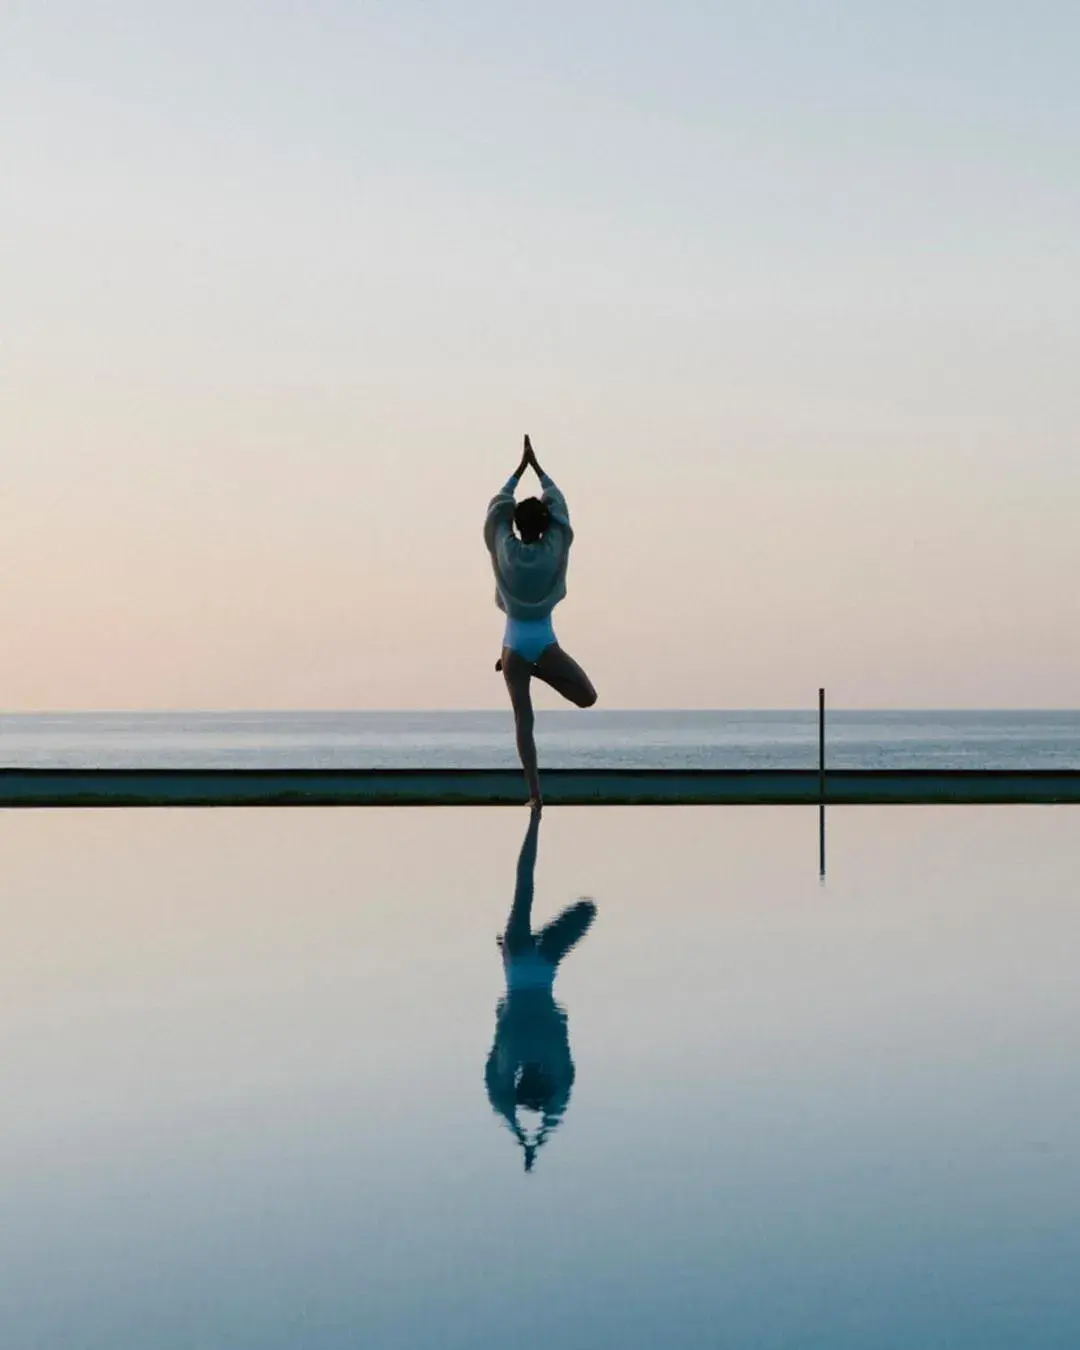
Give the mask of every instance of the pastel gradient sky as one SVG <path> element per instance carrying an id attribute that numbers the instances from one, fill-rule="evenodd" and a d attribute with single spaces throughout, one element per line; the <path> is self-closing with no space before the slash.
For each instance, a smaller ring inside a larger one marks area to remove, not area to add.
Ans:
<path id="1" fill-rule="evenodd" d="M 0 16 L 0 327 L 0 705 L 9 709 L 195 707 L 490 707 L 505 699 L 492 665 L 502 635 L 479 529 L 486 500 L 514 465 L 524 430 L 568 495 L 578 535 L 558 631 L 612 706 L 808 706 L 823 682 L 836 706 L 1075 706 L 1080 685 L 1080 454 L 1080 6 L 960 2 L 492 3 L 46 3 L 12 0 Z"/>

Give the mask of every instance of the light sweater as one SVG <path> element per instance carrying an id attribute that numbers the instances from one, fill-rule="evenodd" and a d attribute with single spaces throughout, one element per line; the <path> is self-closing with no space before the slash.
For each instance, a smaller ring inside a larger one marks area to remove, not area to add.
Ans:
<path id="1" fill-rule="evenodd" d="M 541 479 L 543 500 L 549 509 L 550 523 L 543 537 L 534 543 L 524 543 L 514 534 L 513 521 L 515 505 L 514 491 L 520 475 L 513 475 L 489 504 L 484 529 L 484 537 L 491 559 L 496 582 L 496 605 L 512 619 L 533 621 L 546 618 L 566 594 L 566 575 L 569 551 L 573 538 L 566 501 L 559 489 L 546 474 Z"/>

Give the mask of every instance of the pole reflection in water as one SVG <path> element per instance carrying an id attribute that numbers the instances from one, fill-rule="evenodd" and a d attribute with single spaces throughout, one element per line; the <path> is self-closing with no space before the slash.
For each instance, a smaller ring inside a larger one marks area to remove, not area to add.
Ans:
<path id="1" fill-rule="evenodd" d="M 488 1096 L 494 1111 L 501 1116 L 523 1149 L 526 1173 L 533 1168 L 539 1149 L 561 1121 L 568 1105 L 575 1072 L 571 1054 L 566 1013 L 553 999 L 553 984 L 560 962 L 588 931 L 597 913 L 593 900 L 581 898 L 536 933 L 532 932 L 532 907 L 541 815 L 532 814 L 518 860 L 514 895 L 505 932 L 499 939 L 506 979 L 506 993 L 497 1006 L 495 1039 L 484 1071 Z"/>

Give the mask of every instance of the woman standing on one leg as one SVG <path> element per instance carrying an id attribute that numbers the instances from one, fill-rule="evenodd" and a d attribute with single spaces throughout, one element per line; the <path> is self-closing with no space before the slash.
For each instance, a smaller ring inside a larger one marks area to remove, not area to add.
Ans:
<path id="1" fill-rule="evenodd" d="M 499 938 L 506 979 L 506 993 L 497 1006 L 495 1038 L 486 1064 L 485 1079 L 489 1100 L 523 1148 L 525 1171 L 532 1171 L 539 1148 L 558 1126 L 567 1110 L 575 1077 L 566 1012 L 554 1001 L 553 984 L 562 959 L 588 932 L 598 909 L 591 899 L 581 898 L 536 933 L 531 926 L 540 821 L 539 812 L 532 812 L 518 861 L 514 896 L 504 935 Z M 540 1115 L 539 1128 L 527 1129 L 525 1109 Z"/>
<path id="2" fill-rule="evenodd" d="M 530 806 L 538 811 L 542 804 L 533 728 L 534 724 L 530 685 L 533 677 L 541 679 L 578 708 L 593 706 L 598 695 L 585 672 L 557 643 L 550 613 L 565 596 L 568 556 L 573 537 L 565 497 L 541 468 L 526 434 L 522 459 L 517 469 L 488 507 L 484 533 L 496 580 L 496 603 L 507 615 L 502 657 L 497 666 L 504 674 L 514 712 L 517 745 L 530 796 Z M 515 504 L 514 492 L 527 467 L 534 469 L 544 490 L 541 498 L 532 497 Z"/>

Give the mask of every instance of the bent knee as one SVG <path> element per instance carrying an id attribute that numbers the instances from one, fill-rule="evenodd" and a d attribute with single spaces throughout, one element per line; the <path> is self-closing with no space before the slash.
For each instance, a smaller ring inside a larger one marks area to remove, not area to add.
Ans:
<path id="1" fill-rule="evenodd" d="M 592 707 L 597 701 L 597 694 L 595 689 L 590 686 L 588 690 L 582 692 L 576 700 L 577 706 L 583 709 Z"/>

